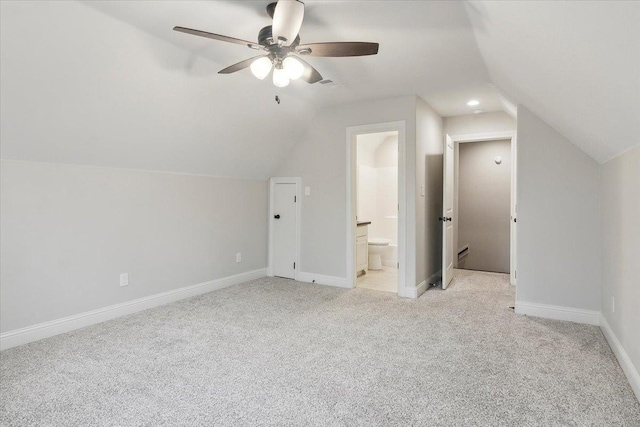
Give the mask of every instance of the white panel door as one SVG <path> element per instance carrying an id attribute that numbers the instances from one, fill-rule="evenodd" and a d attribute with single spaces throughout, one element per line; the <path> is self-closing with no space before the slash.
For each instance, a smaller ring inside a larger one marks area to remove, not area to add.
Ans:
<path id="1" fill-rule="evenodd" d="M 295 183 L 278 183 L 274 185 L 273 198 L 273 218 L 271 218 L 273 229 L 273 272 L 274 276 L 294 279 L 295 273 L 296 245 L 296 196 L 297 192 Z"/>
<path id="2" fill-rule="evenodd" d="M 453 275 L 454 246 L 453 237 L 453 221 L 452 223 L 454 203 L 454 141 L 447 135 L 445 141 L 444 148 L 443 171 L 443 215 L 440 219 L 443 224 L 443 248 L 442 257 L 443 261 L 442 272 L 442 286 L 444 290 L 451 282 Z"/>

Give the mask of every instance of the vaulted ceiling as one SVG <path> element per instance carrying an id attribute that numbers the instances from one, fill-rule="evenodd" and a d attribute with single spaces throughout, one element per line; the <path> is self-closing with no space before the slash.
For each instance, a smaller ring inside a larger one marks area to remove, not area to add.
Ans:
<path id="1" fill-rule="evenodd" d="M 488 2 L 474 1 L 466 4 L 480 50 L 492 81 L 513 100 L 524 105 L 597 161 L 603 162 L 640 143 L 640 1 L 510 1 Z"/>
<path id="2" fill-rule="evenodd" d="M 173 32 L 175 24 L 256 41 L 259 29 L 270 23 L 264 9 L 268 1 L 228 1 L 181 1 L 1 2 L 1 137 L 3 158 L 86 164 L 265 179 L 304 133 L 318 111 L 333 105 L 401 95 L 419 95 L 444 117 L 471 113 L 465 102 L 470 98 L 480 99 L 483 111 L 504 110 L 514 103 L 522 103 L 600 162 L 638 143 L 640 52 L 638 26 L 640 2 L 581 2 L 329 1 L 307 1 L 301 41 L 379 41 L 379 55 L 359 58 L 308 58 L 323 76 L 338 83 L 333 87 L 297 81 L 285 89 L 277 89 L 269 82 L 255 79 L 248 69 L 233 75 L 217 75 L 218 69 L 255 55 L 250 49 Z M 274 103 L 276 93 L 282 104 Z"/>

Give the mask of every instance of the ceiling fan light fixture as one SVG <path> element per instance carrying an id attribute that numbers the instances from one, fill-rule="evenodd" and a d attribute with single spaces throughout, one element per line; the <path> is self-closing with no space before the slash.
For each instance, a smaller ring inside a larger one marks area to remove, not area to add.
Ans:
<path id="1" fill-rule="evenodd" d="M 304 71 L 304 66 L 299 60 L 292 56 L 289 56 L 284 59 L 282 64 L 284 69 L 288 75 L 289 79 L 294 80 L 299 79 L 303 75 Z"/>
<path id="2" fill-rule="evenodd" d="M 259 58 L 252 62 L 250 67 L 251 71 L 256 78 L 263 80 L 270 72 L 272 68 L 272 63 L 269 57 L 265 56 Z"/>
<path id="3" fill-rule="evenodd" d="M 281 67 L 276 67 L 274 68 L 273 75 L 273 84 L 278 87 L 282 88 L 288 86 L 290 82 L 290 78 L 287 74 L 286 70 Z"/>

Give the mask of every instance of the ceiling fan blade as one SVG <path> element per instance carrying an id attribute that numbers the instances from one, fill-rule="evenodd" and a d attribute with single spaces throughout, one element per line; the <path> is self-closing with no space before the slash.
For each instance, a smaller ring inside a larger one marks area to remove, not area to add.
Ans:
<path id="1" fill-rule="evenodd" d="M 329 42 L 327 43 L 314 43 L 301 45 L 296 48 L 298 54 L 322 57 L 342 57 L 359 56 L 374 55 L 378 53 L 379 43 L 359 42 Z M 308 53 L 304 52 L 308 50 Z"/>
<path id="2" fill-rule="evenodd" d="M 312 66 L 307 62 L 298 57 L 295 58 L 304 65 L 304 72 L 300 78 L 310 84 L 316 83 L 324 79 L 323 78 L 322 75 Z"/>
<path id="3" fill-rule="evenodd" d="M 184 33 L 217 40 L 232 43 L 243 45 L 253 48 L 260 47 L 257 43 L 216 34 L 203 31 L 177 26 L 173 28 L 175 32 L 176 31 Z"/>
<path id="4" fill-rule="evenodd" d="M 218 74 L 230 74 L 244 69 L 248 67 L 257 59 L 263 57 L 262 55 L 250 58 L 232 65 L 223 69 L 218 72 Z"/>
<path id="5" fill-rule="evenodd" d="M 273 17 L 273 21 L 272 30 L 273 38 L 276 43 L 282 42 L 286 46 L 292 45 L 299 33 L 304 17 L 304 3 L 296 0 L 279 0 L 276 5 Z"/>

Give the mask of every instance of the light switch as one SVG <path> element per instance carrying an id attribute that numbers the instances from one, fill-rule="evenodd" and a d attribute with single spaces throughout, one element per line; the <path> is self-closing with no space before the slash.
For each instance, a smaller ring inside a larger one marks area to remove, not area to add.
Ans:
<path id="1" fill-rule="evenodd" d="M 305 188 L 304 192 L 305 196 L 309 196 L 311 194 L 311 190 L 310 186 L 305 186 Z"/>

